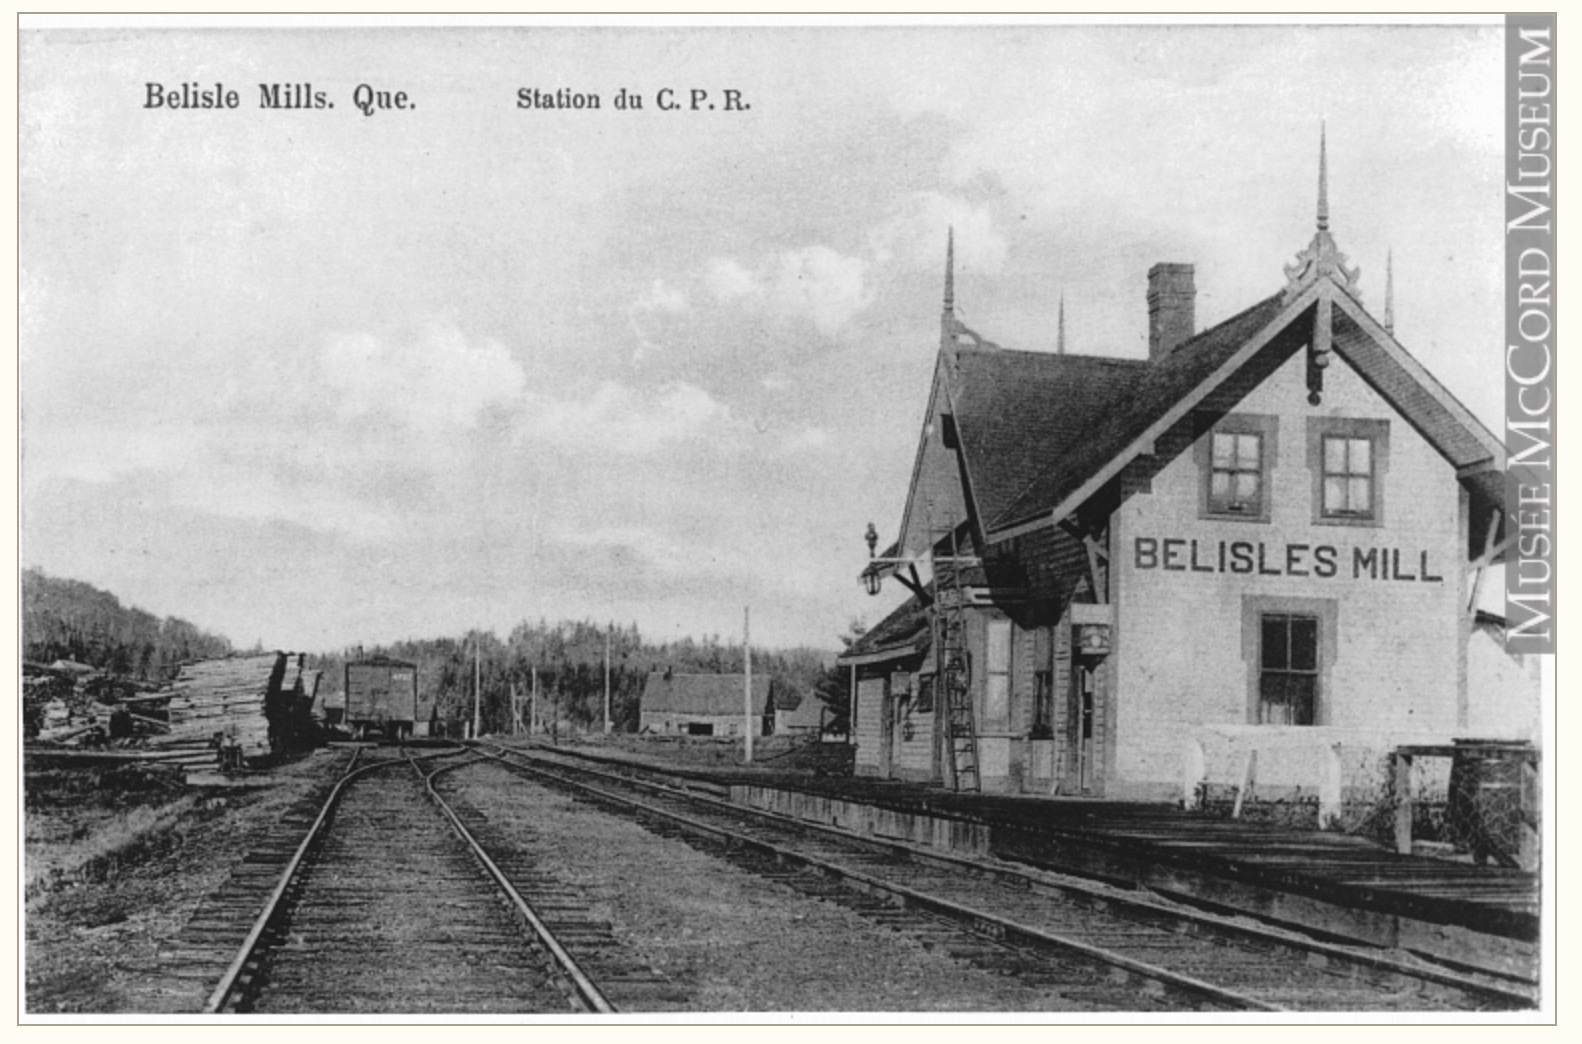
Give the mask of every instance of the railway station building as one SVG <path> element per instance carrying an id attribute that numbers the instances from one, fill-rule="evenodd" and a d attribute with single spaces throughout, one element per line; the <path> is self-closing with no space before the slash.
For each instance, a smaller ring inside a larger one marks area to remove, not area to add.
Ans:
<path id="1" fill-rule="evenodd" d="M 1145 274 L 1150 354 L 1143 360 L 1064 352 L 1030 352 L 1003 348 L 967 328 L 955 315 L 952 249 L 948 250 L 939 350 L 898 539 L 880 555 L 871 529 L 868 588 L 899 582 L 912 596 L 851 646 L 840 661 L 851 673 L 856 770 L 862 774 L 1012 792 L 1191 802 L 1201 783 L 1235 777 L 1255 758 L 1262 793 L 1285 787 L 1333 794 L 1360 781 L 1392 747 L 1469 738 L 1536 739 L 1538 684 L 1534 665 L 1503 662 L 1497 619 L 1479 611 L 1480 594 L 1508 539 L 1503 445 L 1395 338 L 1388 299 L 1381 319 L 1363 305 L 1356 276 L 1330 232 L 1322 157 L 1317 232 L 1267 296 L 1207 330 L 1196 329 L 1193 265 L 1162 262 Z M 952 686 L 959 687 L 969 719 L 952 724 Z"/>

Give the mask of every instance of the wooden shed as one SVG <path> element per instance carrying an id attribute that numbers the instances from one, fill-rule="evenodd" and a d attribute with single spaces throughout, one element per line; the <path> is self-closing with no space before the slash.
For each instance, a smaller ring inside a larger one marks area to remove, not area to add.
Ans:
<path id="1" fill-rule="evenodd" d="M 647 678 L 642 699 L 640 732 L 665 735 L 742 736 L 746 708 L 744 674 L 684 674 L 666 671 L 651 673 Z M 768 735 L 774 731 L 773 686 L 770 677 L 755 675 L 752 681 L 752 713 L 757 735 Z"/>

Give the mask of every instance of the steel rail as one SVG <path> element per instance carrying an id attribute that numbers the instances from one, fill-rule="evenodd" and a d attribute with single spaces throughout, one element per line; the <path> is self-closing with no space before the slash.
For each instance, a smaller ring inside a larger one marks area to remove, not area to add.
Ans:
<path id="1" fill-rule="evenodd" d="M 581 1002 L 592 1011 L 601 1014 L 614 1014 L 618 1011 L 559 941 L 470 832 L 435 787 L 434 779 L 441 774 L 480 762 L 469 761 L 441 767 L 426 775 L 418 770 L 424 780 L 427 792 L 447 818 L 456 832 L 472 851 L 528 924 L 544 948 L 548 950 L 572 984 Z"/>
<path id="2" fill-rule="evenodd" d="M 976 925 L 993 926 L 995 938 L 1014 939 L 1053 949 L 1080 954 L 1086 958 L 1240 1010 L 1285 1012 L 1289 1009 L 1267 1003 L 1226 988 L 1073 939 L 1026 926 L 989 913 L 876 878 L 861 871 L 742 834 L 589 785 L 531 765 L 519 765 L 490 754 L 507 765 L 677 823 L 687 829 L 768 853 L 778 859 L 816 868 L 823 872 L 860 884 L 866 892 L 892 895 L 906 903 Z"/>
<path id="3" fill-rule="evenodd" d="M 1514 1010 L 1538 1006 L 1537 986 L 1516 980 L 1510 988 L 1485 980 L 1467 978 L 1437 968 L 1416 966 L 1380 953 L 1371 953 L 1277 929 L 1233 921 L 1216 913 L 1167 905 L 1094 887 L 1078 880 L 1050 880 L 1028 871 L 990 865 L 970 858 L 929 850 L 897 840 L 858 835 L 821 823 L 807 821 L 773 811 L 740 804 L 659 781 L 621 775 L 596 768 L 567 766 L 571 771 L 582 772 L 630 786 L 653 790 L 734 814 L 756 818 L 889 852 L 936 868 L 959 869 L 977 876 L 986 875 L 1039 889 L 1052 890 L 1095 903 L 1126 909 L 1144 918 L 1165 918 L 1228 937 L 1359 967 L 1375 973 L 1417 981 Z M 497 751 L 524 759 L 531 756 L 519 750 L 492 744 Z"/>
<path id="4" fill-rule="evenodd" d="M 393 761 L 355 767 L 364 749 L 359 747 L 355 751 L 345 771 L 323 803 L 315 820 L 287 864 L 231 963 L 208 998 L 202 1010 L 202 1014 L 216 1014 L 222 1012 L 248 962 L 252 959 L 262 937 L 279 910 L 282 900 L 305 860 L 308 852 L 322 832 L 330 814 L 338 803 L 345 787 L 355 778 L 400 763 Z M 462 752 L 458 749 L 427 756 L 438 757 Z"/>

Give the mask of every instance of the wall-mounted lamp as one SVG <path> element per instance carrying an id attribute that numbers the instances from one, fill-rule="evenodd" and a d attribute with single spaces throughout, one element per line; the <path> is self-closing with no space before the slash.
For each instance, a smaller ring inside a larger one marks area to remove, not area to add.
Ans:
<path id="1" fill-rule="evenodd" d="M 1084 623 L 1076 626 L 1077 655 L 1096 659 L 1106 657 L 1111 652 L 1111 629 L 1108 624 Z"/>
<path id="2" fill-rule="evenodd" d="M 870 562 L 870 566 L 862 573 L 867 592 L 870 596 L 875 596 L 880 592 L 882 580 L 876 563 Z M 875 557 L 878 540 L 878 534 L 874 525 L 871 521 L 867 526 L 865 537 L 871 561 Z"/>

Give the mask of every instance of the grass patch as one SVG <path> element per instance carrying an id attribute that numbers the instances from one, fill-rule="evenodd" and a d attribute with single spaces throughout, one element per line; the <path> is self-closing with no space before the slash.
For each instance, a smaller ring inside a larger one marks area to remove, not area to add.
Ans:
<path id="1" fill-rule="evenodd" d="M 25 883 L 28 898 L 71 880 L 103 881 L 114 873 L 163 855 L 181 846 L 185 837 L 185 822 L 200 803 L 198 796 L 190 795 L 156 806 L 135 806 L 65 823 L 34 814 L 28 817 Z"/>

